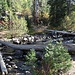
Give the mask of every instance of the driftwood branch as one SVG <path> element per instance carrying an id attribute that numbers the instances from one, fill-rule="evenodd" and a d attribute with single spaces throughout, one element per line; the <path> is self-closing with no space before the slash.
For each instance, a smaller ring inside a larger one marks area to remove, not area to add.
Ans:
<path id="1" fill-rule="evenodd" d="M 0 66 L 2 74 L 3 75 L 9 74 L 8 73 L 8 72 L 4 62 L 2 56 L 1 51 L 0 53 Z"/>

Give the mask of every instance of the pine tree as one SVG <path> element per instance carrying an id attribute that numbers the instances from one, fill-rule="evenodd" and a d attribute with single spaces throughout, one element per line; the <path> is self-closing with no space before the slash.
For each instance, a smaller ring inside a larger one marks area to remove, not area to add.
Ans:
<path id="1" fill-rule="evenodd" d="M 28 60 L 27 65 L 29 64 L 30 66 L 30 63 L 32 68 L 31 69 L 31 72 L 34 65 L 35 63 L 35 69 L 34 67 L 33 71 L 35 74 L 36 75 L 59 75 L 61 71 L 63 74 L 64 70 L 65 72 L 69 70 L 71 66 L 71 56 L 69 54 L 67 49 L 63 47 L 62 43 L 51 44 L 53 43 L 51 41 L 45 49 L 44 53 L 43 54 L 43 58 L 40 63 L 41 65 L 41 66 L 38 70 L 37 66 L 36 61 L 36 54 L 34 50 L 31 50 L 31 52 L 29 52 L 27 56 L 26 56 Z"/>
<path id="2" fill-rule="evenodd" d="M 46 52 L 44 56 L 44 60 L 42 64 L 43 64 L 43 69 L 46 74 L 47 75 L 53 75 L 53 73 L 57 74 L 58 75 L 59 71 L 61 70 L 63 72 L 69 70 L 71 66 L 71 58 L 69 54 L 67 49 L 63 47 L 62 43 L 58 43 L 58 42 L 55 44 L 49 43 L 45 50 L 46 50 Z"/>
<path id="3" fill-rule="evenodd" d="M 50 25 L 54 27 L 57 27 L 61 25 L 62 21 L 67 13 L 67 4 L 66 0 L 49 0 L 48 3 L 51 7 L 50 10 Z"/>

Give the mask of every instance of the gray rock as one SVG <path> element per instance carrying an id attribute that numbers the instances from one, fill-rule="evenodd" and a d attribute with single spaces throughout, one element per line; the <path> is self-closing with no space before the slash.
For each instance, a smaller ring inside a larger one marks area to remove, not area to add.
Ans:
<path id="1" fill-rule="evenodd" d="M 15 44 L 21 44 L 21 40 L 20 42 L 19 38 L 14 38 L 12 40 L 14 45 Z"/>
<path id="2" fill-rule="evenodd" d="M 31 75 L 30 71 L 25 71 L 25 75 Z"/>
<path id="3" fill-rule="evenodd" d="M 9 65 L 11 65 L 11 66 L 16 64 L 14 63 L 16 62 L 11 61 L 10 63 L 9 61 Z"/>
<path id="4" fill-rule="evenodd" d="M 28 42 L 28 40 L 26 37 L 24 38 L 23 39 L 24 42 Z"/>
<path id="5" fill-rule="evenodd" d="M 12 60 L 12 57 L 11 56 L 7 56 L 6 58 Z"/>
<path id="6" fill-rule="evenodd" d="M 5 59 L 5 62 L 10 62 L 10 59 Z"/>
<path id="7" fill-rule="evenodd" d="M 11 66 L 14 68 L 17 69 L 18 68 L 15 64 Z"/>
<path id="8" fill-rule="evenodd" d="M 27 37 L 23 37 L 22 42 L 24 44 L 28 43 L 28 41 Z"/>
<path id="9" fill-rule="evenodd" d="M 28 38 L 28 43 L 31 43 L 32 41 L 32 40 L 31 36 L 26 38 Z"/>
<path id="10" fill-rule="evenodd" d="M 7 68 L 11 68 L 11 65 L 7 64 L 6 65 Z"/>

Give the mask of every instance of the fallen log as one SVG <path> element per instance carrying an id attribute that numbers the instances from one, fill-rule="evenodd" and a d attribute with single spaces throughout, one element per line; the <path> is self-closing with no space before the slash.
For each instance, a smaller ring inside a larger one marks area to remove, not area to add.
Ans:
<path id="1" fill-rule="evenodd" d="M 75 44 L 63 44 L 64 47 L 68 49 L 69 52 L 75 52 Z"/>
<path id="2" fill-rule="evenodd" d="M 0 43 L 1 43 L 6 46 L 10 47 L 16 50 L 27 50 L 34 49 L 39 51 L 40 49 L 40 51 L 44 50 L 47 45 L 19 45 L 13 44 L 9 42 L 1 41 L 0 39 Z"/>
<path id="3" fill-rule="evenodd" d="M 66 31 L 62 31 L 54 30 L 50 30 L 46 29 L 45 32 L 55 35 L 56 33 L 58 37 L 59 33 L 60 35 L 61 33 L 62 37 L 74 37 L 75 35 L 75 33 L 71 33 Z"/>
<path id="4" fill-rule="evenodd" d="M 28 50 L 33 49 L 37 51 L 43 51 L 48 44 L 47 42 L 47 44 L 39 45 L 35 44 L 37 45 L 29 45 L 31 44 L 27 45 L 19 45 L 13 44 L 9 42 L 1 41 L 0 39 L 0 43 L 1 43 L 6 46 L 10 47 L 16 50 Z M 72 44 L 63 44 L 64 47 L 68 49 L 69 52 L 75 52 L 75 44 L 71 43 Z"/>
<path id="5" fill-rule="evenodd" d="M 4 75 L 8 74 L 8 72 L 4 62 L 2 56 L 1 51 L 0 54 L 0 66 L 2 75 Z"/>

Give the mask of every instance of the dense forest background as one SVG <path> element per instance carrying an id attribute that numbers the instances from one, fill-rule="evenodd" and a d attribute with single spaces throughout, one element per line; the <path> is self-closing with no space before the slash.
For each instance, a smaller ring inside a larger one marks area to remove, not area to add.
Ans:
<path id="1" fill-rule="evenodd" d="M 31 30 L 33 25 L 33 27 L 36 26 L 48 26 L 49 29 L 53 29 L 57 30 L 55 29 L 62 30 L 67 30 L 67 31 L 69 30 L 74 31 L 75 29 L 75 0 L 0 0 L 0 30 L 4 30 L 5 29 L 14 31 L 18 32 L 22 33 L 20 32 L 28 33 L 30 29 Z"/>

